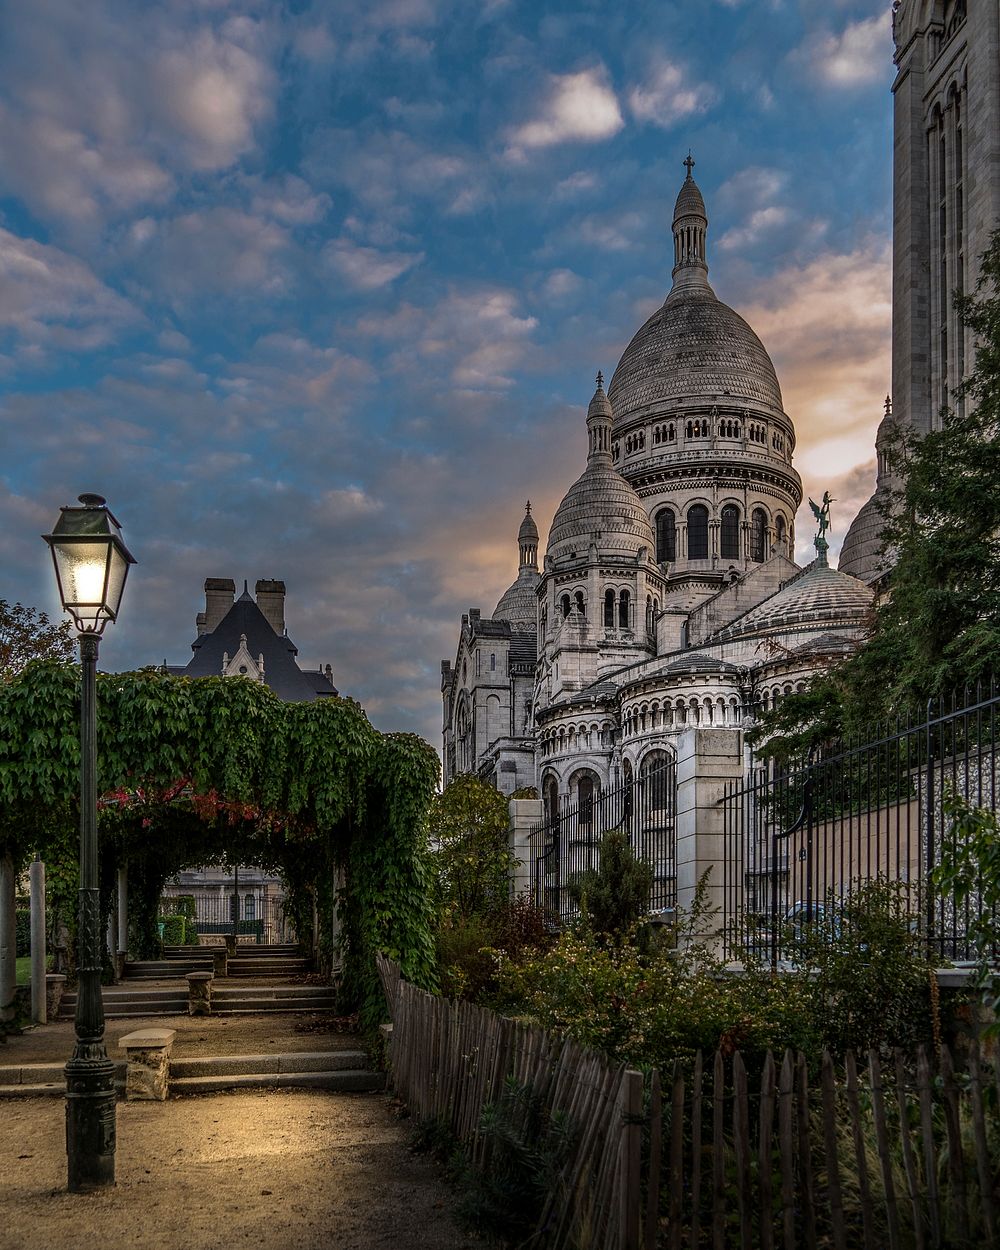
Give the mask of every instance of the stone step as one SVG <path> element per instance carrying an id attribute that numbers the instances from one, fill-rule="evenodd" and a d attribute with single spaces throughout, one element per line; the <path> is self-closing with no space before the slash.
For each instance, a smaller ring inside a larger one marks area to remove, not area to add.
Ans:
<path id="1" fill-rule="evenodd" d="M 260 997 L 276 997 L 291 998 L 307 996 L 335 996 L 336 991 L 332 986 L 320 985 L 255 985 L 251 984 L 236 986 L 221 981 L 213 983 L 212 994 L 213 1002 L 216 998 L 223 999 L 237 997 L 243 998 L 249 995 Z"/>
<path id="2" fill-rule="evenodd" d="M 171 1060 L 171 1078 L 192 1077 L 302 1073 L 363 1069 L 367 1062 L 365 1053 L 356 1049 L 330 1052 L 293 1052 L 251 1055 L 207 1056 Z"/>
<path id="3" fill-rule="evenodd" d="M 249 1014 L 312 1012 L 330 1012 L 335 1005 L 328 999 L 306 1000 L 240 999 L 217 1005 L 212 1002 L 212 1015 Z"/>
<path id="4" fill-rule="evenodd" d="M 64 1063 L 49 1063 L 0 1066 L 0 1098 L 44 1096 L 63 1096 L 66 1090 Z M 115 1088 L 123 1091 L 125 1082 L 125 1061 L 115 1061 Z"/>
<path id="5" fill-rule="evenodd" d="M 170 1094 L 212 1093 L 234 1089 L 275 1087 L 280 1088 L 305 1087 L 347 1092 L 379 1092 L 385 1087 L 385 1074 L 361 1069 L 349 1070 L 314 1071 L 283 1073 L 253 1073 L 183 1077 L 170 1080 Z"/>
<path id="6" fill-rule="evenodd" d="M 234 960 L 227 963 L 227 975 L 231 977 L 264 976 L 290 976 L 301 975 L 309 969 L 306 960 L 284 961 L 248 961 Z"/>

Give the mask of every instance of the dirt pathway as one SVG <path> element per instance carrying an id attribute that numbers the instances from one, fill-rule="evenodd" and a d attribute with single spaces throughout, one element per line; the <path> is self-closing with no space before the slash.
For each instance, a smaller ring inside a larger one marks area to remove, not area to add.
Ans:
<path id="1" fill-rule="evenodd" d="M 6 1250 L 169 1250 L 210 1250 L 243 1246 L 264 1250 L 466 1250 L 480 1244 L 461 1232 L 450 1214 L 455 1201 L 428 1160 L 407 1149 L 405 1123 L 395 1118 L 385 1096 L 336 1094 L 304 1090 L 255 1092 L 173 1098 L 165 1103 L 118 1103 L 117 1187 L 81 1196 L 65 1193 L 64 1103 L 59 1097 L 0 1102 L 0 1245 Z"/>

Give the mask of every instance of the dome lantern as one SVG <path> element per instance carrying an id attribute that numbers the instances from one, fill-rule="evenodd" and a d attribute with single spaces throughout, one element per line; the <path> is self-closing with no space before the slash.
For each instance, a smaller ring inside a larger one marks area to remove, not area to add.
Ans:
<path id="1" fill-rule="evenodd" d="M 683 163 L 687 169 L 687 175 L 676 200 L 672 224 L 674 247 L 673 289 L 695 286 L 708 287 L 708 270 L 706 248 L 708 223 L 704 200 L 691 172 L 695 163 L 689 151 L 688 156 Z"/>

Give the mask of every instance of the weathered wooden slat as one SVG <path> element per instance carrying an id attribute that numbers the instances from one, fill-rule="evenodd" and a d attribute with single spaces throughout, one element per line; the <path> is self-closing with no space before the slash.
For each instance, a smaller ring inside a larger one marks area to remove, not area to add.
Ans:
<path id="1" fill-rule="evenodd" d="M 661 1085 L 659 1071 L 654 1069 L 651 1078 L 649 1108 L 649 1161 L 647 1177 L 647 1199 L 644 1232 L 644 1250 L 656 1250 L 658 1229 L 661 1174 L 661 1162 L 663 1135 Z"/>
<path id="2" fill-rule="evenodd" d="M 725 1078 L 722 1055 L 717 1051 L 714 1058 L 713 1079 L 712 1150 L 712 1250 L 726 1250 L 725 1223 L 725 1169 L 724 1112 Z"/>
<path id="3" fill-rule="evenodd" d="M 982 1218 L 988 1244 L 996 1244 L 997 1234 L 997 1223 L 992 1191 L 993 1185 L 992 1167 L 988 1148 L 983 1099 L 980 1044 L 978 1038 L 972 1048 L 970 1056 L 969 1088 L 973 1125 L 973 1131 Z"/>
<path id="4" fill-rule="evenodd" d="M 828 1052 L 824 1050 L 821 1063 L 822 1110 L 827 1196 L 830 1215 L 830 1226 L 834 1250 L 846 1250 L 846 1234 L 839 1169 L 839 1158 L 837 1128 L 838 1119 L 835 1080 L 832 1059 Z"/>
<path id="5" fill-rule="evenodd" d="M 925 1250 L 924 1216 L 920 1200 L 920 1192 L 911 1136 L 909 1108 L 906 1090 L 906 1077 L 902 1053 L 897 1047 L 894 1053 L 894 1059 L 896 1082 L 896 1096 L 898 1108 L 903 1165 L 907 1183 L 907 1190 L 910 1201 L 914 1250 Z"/>
<path id="6" fill-rule="evenodd" d="M 816 1210 L 812 1161 L 812 1147 L 807 1066 L 805 1056 L 799 1052 L 795 1066 L 796 1092 L 796 1120 L 798 1144 L 799 1175 L 800 1179 L 799 1191 L 802 1214 L 803 1244 L 806 1250 L 816 1250 L 817 1243 Z"/>
<path id="7" fill-rule="evenodd" d="M 863 1233 L 863 1243 L 865 1250 L 879 1250 L 876 1240 L 874 1213 L 863 1130 L 856 1062 L 852 1051 L 848 1051 L 845 1056 L 847 1101 L 855 1152 Z"/>
<path id="8" fill-rule="evenodd" d="M 741 1056 L 737 1050 L 733 1057 L 733 1127 L 738 1205 L 740 1224 L 740 1242 L 742 1250 L 753 1250 L 752 1221 L 752 1198 L 750 1168 L 749 1107 L 746 1069 Z"/>
<path id="9" fill-rule="evenodd" d="M 900 1250 L 900 1226 L 893 1178 L 881 1067 L 878 1055 L 874 1049 L 870 1049 L 868 1057 L 869 1076 L 874 1124 L 877 1142 L 886 1211 L 889 1245 L 890 1250 Z"/>
<path id="10" fill-rule="evenodd" d="M 640 1250 L 642 1104 L 643 1080 L 641 1073 L 627 1069 L 623 1083 L 621 1111 L 622 1119 L 620 1146 L 620 1190 L 621 1200 L 620 1237 L 618 1244 L 622 1250 Z"/>
<path id="11" fill-rule="evenodd" d="M 928 1212 L 932 1247 L 937 1250 L 942 1246 L 941 1227 L 933 1121 L 933 1104 L 930 1068 L 925 1050 L 922 1046 L 918 1051 L 917 1072 L 917 1089 L 920 1109 L 921 1129 L 921 1149 L 927 1193 Z"/>
<path id="12" fill-rule="evenodd" d="M 793 1062 L 791 1052 L 786 1050 L 781 1066 L 778 1090 L 778 1122 L 781 1186 L 782 1220 L 782 1237 L 784 1250 L 796 1250 L 795 1208 L 794 1195 L 794 1168 L 795 1152 L 793 1130 Z"/>
<path id="13" fill-rule="evenodd" d="M 682 1226 L 683 1173 L 684 1115 L 684 1083 L 683 1070 L 679 1060 L 675 1060 L 672 1084 L 669 1177 L 669 1210 L 668 1243 L 670 1250 L 680 1250 Z"/>
<path id="14" fill-rule="evenodd" d="M 769 1050 L 766 1056 L 761 1079 L 758 1132 L 759 1237 L 761 1250 L 773 1250 L 774 1245 L 772 1211 L 772 1152 L 776 1091 L 774 1056 Z"/>
<path id="15" fill-rule="evenodd" d="M 940 1063 L 944 1100 L 945 1124 L 948 1141 L 949 1208 L 951 1216 L 951 1229 L 953 1238 L 961 1244 L 969 1238 L 969 1225 L 966 1198 L 965 1165 L 962 1141 L 958 1091 L 955 1083 L 952 1059 L 948 1047 L 941 1046 Z"/>
<path id="16" fill-rule="evenodd" d="M 693 1250 L 698 1250 L 700 1243 L 700 1222 L 702 1155 L 703 1065 L 702 1052 L 698 1050 L 695 1059 L 692 1088 L 691 1137 L 692 1141 L 690 1244 Z"/>

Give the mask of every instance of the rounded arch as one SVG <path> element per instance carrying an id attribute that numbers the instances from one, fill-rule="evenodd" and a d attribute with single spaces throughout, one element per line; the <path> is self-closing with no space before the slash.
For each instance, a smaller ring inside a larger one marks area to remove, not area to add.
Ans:
<path id="1" fill-rule="evenodd" d="M 740 559 L 740 509 L 736 504 L 728 503 L 722 507 L 720 517 L 720 558 L 728 560 Z"/>
<path id="2" fill-rule="evenodd" d="M 762 508 L 757 507 L 752 511 L 750 534 L 750 557 L 754 562 L 761 563 L 766 559 L 767 514 Z"/>
<path id="3" fill-rule="evenodd" d="M 656 543 L 656 557 L 657 563 L 673 563 L 676 559 L 676 515 L 671 507 L 663 507 L 656 515 L 655 521 Z"/>
<path id="4" fill-rule="evenodd" d="M 709 510 L 705 504 L 695 503 L 688 508 L 687 515 L 687 554 L 689 559 L 707 559 L 709 555 L 709 543 L 708 532 Z"/>

